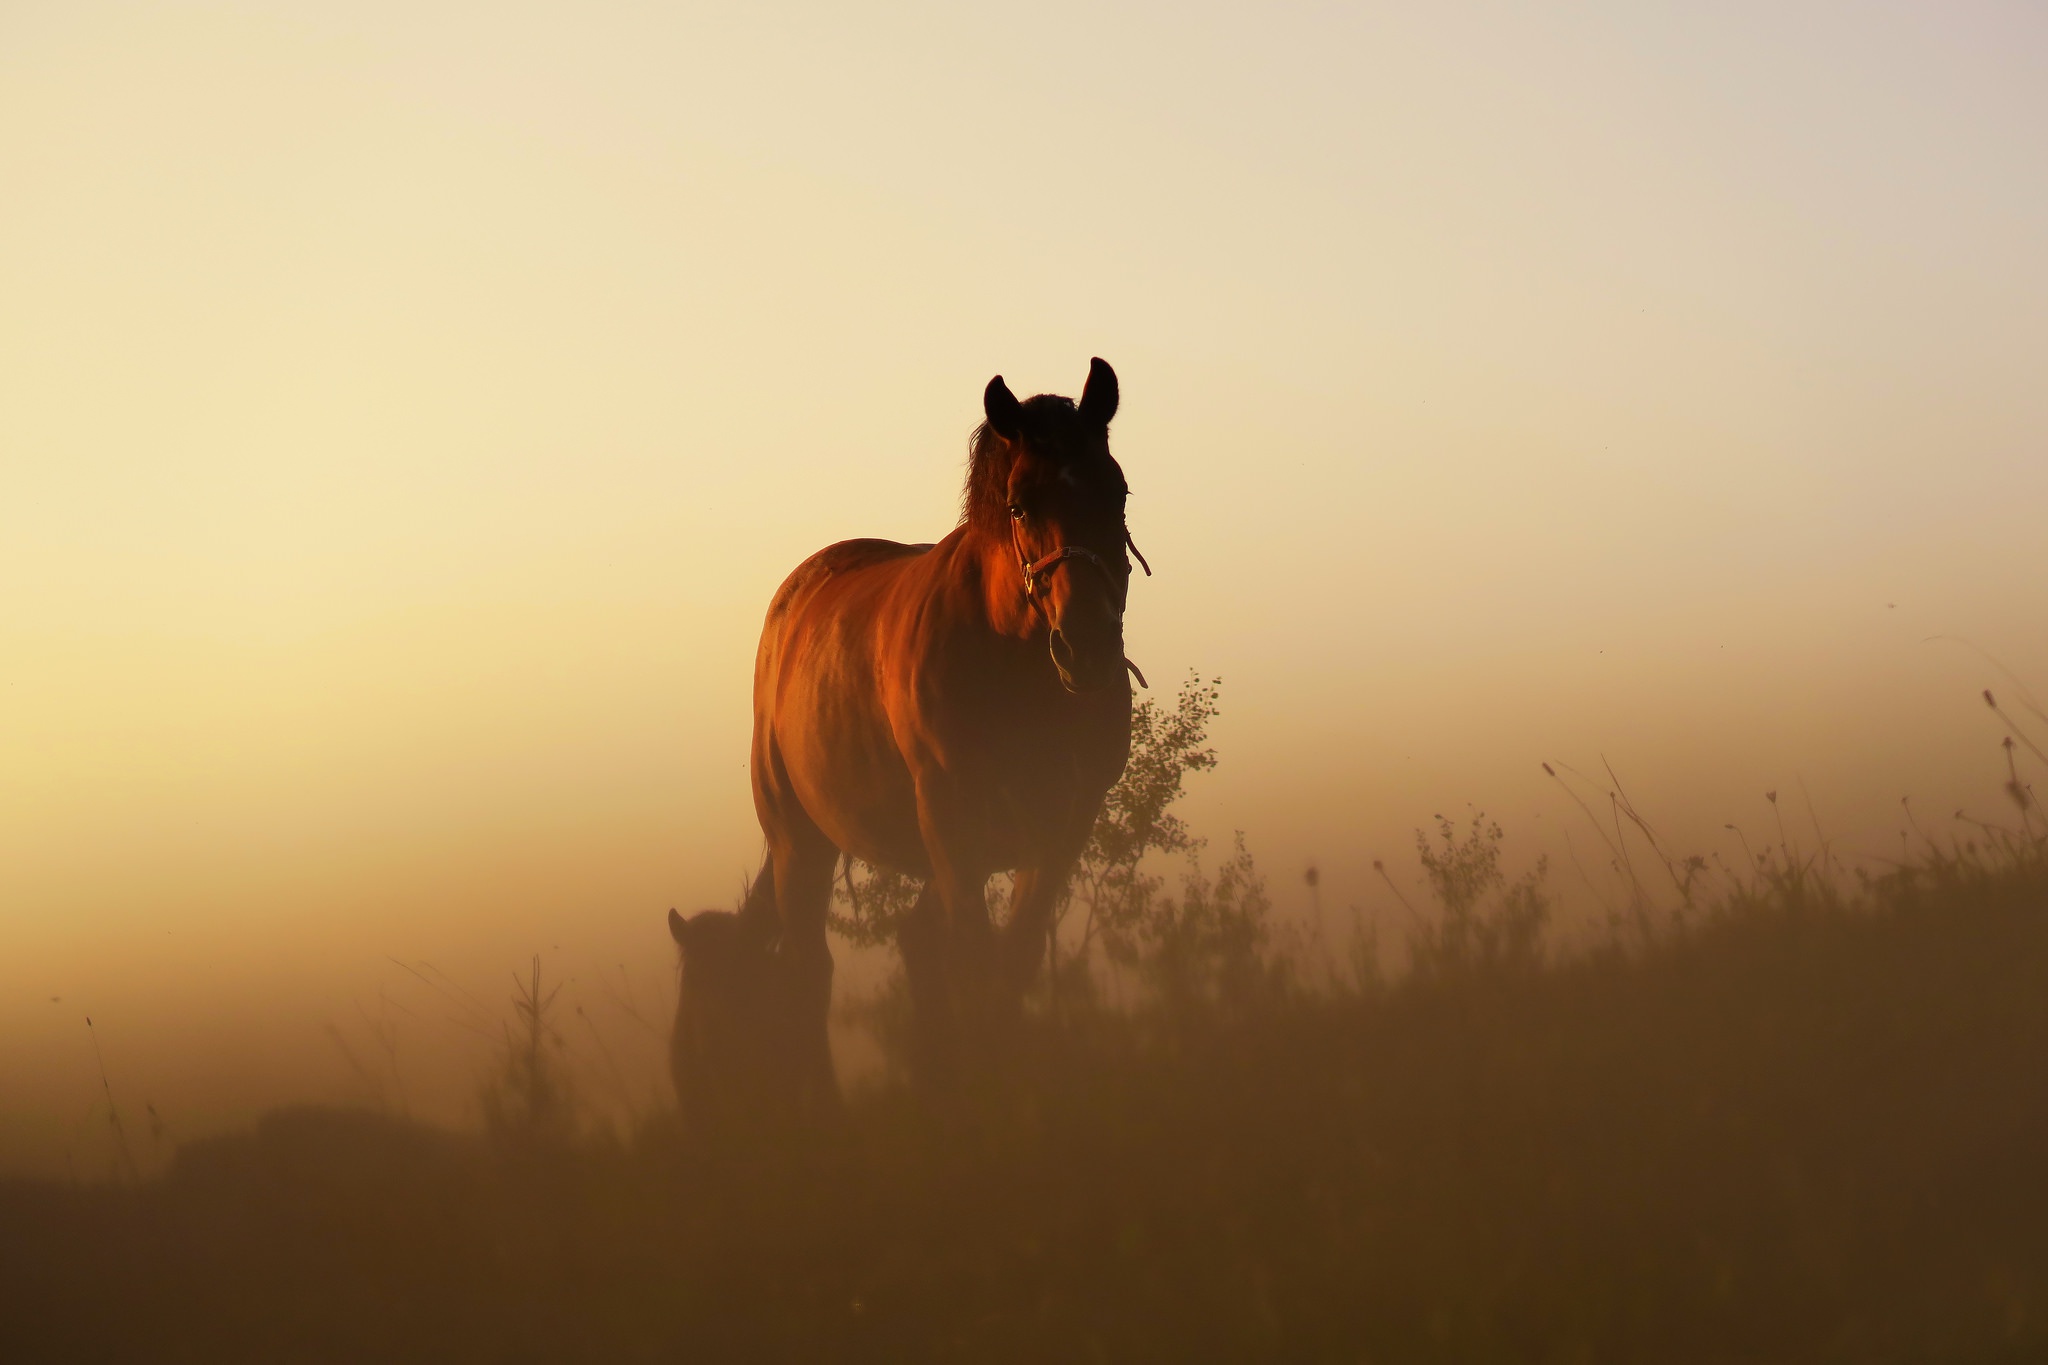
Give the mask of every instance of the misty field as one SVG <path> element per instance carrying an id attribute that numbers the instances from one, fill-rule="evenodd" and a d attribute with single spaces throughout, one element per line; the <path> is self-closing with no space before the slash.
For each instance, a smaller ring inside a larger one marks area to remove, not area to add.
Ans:
<path id="1" fill-rule="evenodd" d="M 368 1111 L 283 1109 L 248 1132 L 186 1145 L 158 1178 L 95 1186 L 19 1181 L 0 1185 L 0 1355 L 10 1360 L 685 1360 L 2018 1361 L 2048 1350 L 2048 836 L 2015 770 L 2016 824 L 1918 840 L 1896 867 L 1859 877 L 1784 838 L 1737 869 L 1666 857 L 1618 796 L 1610 835 L 1636 911 L 1569 952 L 1546 944 L 1544 868 L 1509 878 L 1484 817 L 1417 836 L 1427 893 L 1397 973 L 1368 934 L 1311 952 L 1274 930 L 1258 872 L 1243 852 L 1171 892 L 1138 864 L 1174 824 L 1098 850 L 1094 928 L 1115 993 L 1083 954 L 1065 962 L 1004 1050 L 955 1093 L 930 1097 L 886 1078 L 852 1090 L 842 1128 L 695 1140 L 661 1114 L 619 1137 L 549 1107 L 542 1049 L 508 1071 L 485 1131 L 450 1134 Z M 1125 788 L 1109 814 L 1164 819 L 1182 775 L 1214 761 L 1200 734 L 1155 711 L 1144 734 L 1157 792 Z M 846 930 L 872 929 L 894 892 L 871 875 Z M 901 1036 L 899 994 L 864 1006 L 885 1046 Z"/>

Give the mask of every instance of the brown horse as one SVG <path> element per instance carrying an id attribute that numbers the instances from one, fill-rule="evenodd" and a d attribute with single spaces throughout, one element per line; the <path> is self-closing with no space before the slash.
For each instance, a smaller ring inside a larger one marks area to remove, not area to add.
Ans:
<path id="1" fill-rule="evenodd" d="M 772 599 L 756 659 L 751 779 L 768 855 L 740 914 L 782 981 L 774 990 L 793 1013 L 795 1083 L 812 1096 L 837 1097 L 825 1032 L 833 972 L 826 918 L 841 853 L 925 879 L 925 889 L 899 939 L 917 1018 L 920 1066 L 944 1072 L 958 1023 L 1019 1002 L 1043 954 L 1050 915 L 1129 751 L 1131 700 L 1121 631 L 1131 569 L 1124 512 L 1128 486 L 1108 447 L 1108 426 L 1119 404 L 1115 372 L 1095 358 L 1080 402 L 1047 394 L 1019 402 L 998 375 L 984 390 L 985 421 L 973 434 L 961 524 L 935 546 L 853 539 L 827 547 L 798 566 Z M 1016 872 L 1009 918 L 1000 936 L 993 931 L 983 891 L 989 876 Z"/>

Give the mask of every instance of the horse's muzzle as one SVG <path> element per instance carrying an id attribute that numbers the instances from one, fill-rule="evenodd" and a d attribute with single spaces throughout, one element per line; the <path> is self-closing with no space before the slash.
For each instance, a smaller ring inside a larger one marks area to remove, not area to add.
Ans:
<path id="1" fill-rule="evenodd" d="M 1076 650 L 1071 639 L 1063 630 L 1055 629 L 1050 633 L 1050 653 L 1062 685 L 1068 692 L 1077 694 L 1100 691 L 1123 680 L 1126 674 L 1121 649 L 1082 652 Z"/>

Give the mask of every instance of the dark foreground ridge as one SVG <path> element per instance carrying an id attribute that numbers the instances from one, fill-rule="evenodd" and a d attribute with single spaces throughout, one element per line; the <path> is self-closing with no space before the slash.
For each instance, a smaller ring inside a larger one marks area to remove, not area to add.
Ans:
<path id="1" fill-rule="evenodd" d="M 0 1185 L 0 1358 L 11 1360 L 724 1360 L 2019 1361 L 2048 1354 L 2048 887 L 2037 861 L 1896 878 L 1854 907 L 1787 893 L 1732 909 L 1644 951 L 1596 953 L 1550 967 L 1451 966 L 1388 989 L 1311 993 L 1285 987 L 1128 1014 L 1081 1008 L 1035 1024 L 1005 1077 L 935 1106 L 896 1089 L 856 1096 L 843 1133 L 701 1151 L 657 1131 L 633 1143 L 528 1148 L 424 1130 L 362 1112 L 281 1110 L 249 1133 L 189 1147 L 164 1177 L 132 1188 Z"/>

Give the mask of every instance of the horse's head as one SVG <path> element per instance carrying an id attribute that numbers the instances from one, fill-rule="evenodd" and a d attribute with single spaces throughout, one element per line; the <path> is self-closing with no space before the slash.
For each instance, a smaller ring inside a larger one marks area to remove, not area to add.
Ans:
<path id="1" fill-rule="evenodd" d="M 1076 693 L 1124 683 L 1123 619 L 1131 570 L 1125 521 L 1126 481 L 1108 446 L 1108 425 L 1118 407 L 1118 381 L 1109 364 L 1094 358 L 1080 402 L 1045 394 L 1020 402 L 997 375 L 983 395 L 987 422 L 975 441 L 975 482 L 970 484 L 970 518 L 986 521 L 983 531 L 1005 537 L 1017 564 L 1027 602 L 1048 628 L 1050 653 L 1063 686 Z"/>
<path id="2" fill-rule="evenodd" d="M 786 1012 L 771 932 L 759 917 L 714 910 L 703 911 L 687 918 L 669 910 L 669 928 L 682 953 L 677 1008 L 669 1059 L 679 1098 L 690 1121 L 717 1123 L 721 1114 L 743 1106 L 764 1091 L 774 1089 L 781 1079 Z"/>

